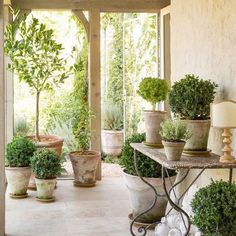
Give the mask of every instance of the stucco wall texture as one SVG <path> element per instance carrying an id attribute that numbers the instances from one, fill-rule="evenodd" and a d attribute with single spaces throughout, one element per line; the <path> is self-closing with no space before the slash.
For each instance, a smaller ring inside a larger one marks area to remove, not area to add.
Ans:
<path id="1" fill-rule="evenodd" d="M 227 99 L 236 100 L 236 0 L 171 0 L 171 80 L 172 84 L 182 78 L 186 74 L 192 73 L 198 75 L 204 79 L 210 79 L 216 82 L 219 86 L 215 101 L 219 101 L 223 99 Z M 221 154 L 222 145 L 221 130 L 213 128 L 211 128 L 208 147 L 215 153 Z M 220 179 L 227 176 L 225 171 L 209 171 L 202 179 L 203 185 L 207 184 L 210 177 Z M 236 133 L 235 130 L 232 145 L 236 157 Z"/>

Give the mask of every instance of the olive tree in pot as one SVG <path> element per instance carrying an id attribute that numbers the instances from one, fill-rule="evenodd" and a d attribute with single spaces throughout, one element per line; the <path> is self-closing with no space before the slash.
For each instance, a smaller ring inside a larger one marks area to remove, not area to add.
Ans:
<path id="1" fill-rule="evenodd" d="M 184 152 L 188 152 L 189 154 L 197 152 L 203 152 L 203 153 L 207 151 L 207 147 L 210 125 L 210 103 L 214 101 L 215 91 L 218 85 L 208 80 L 199 79 L 199 77 L 194 75 L 187 74 L 184 78 L 177 82 L 173 85 L 169 94 L 169 102 L 171 110 L 174 114 L 179 116 L 183 121 L 187 123 L 187 128 L 191 131 L 192 135 L 190 139 L 186 143 L 184 150 Z"/>
<path id="2" fill-rule="evenodd" d="M 121 153 L 123 142 L 123 136 L 124 136 L 122 128 L 123 128 L 123 119 L 122 110 L 121 106 L 113 104 L 105 104 L 104 108 L 103 109 L 103 120 L 102 141 L 102 147 L 103 153 L 114 156 L 119 156 Z"/>
<path id="3" fill-rule="evenodd" d="M 40 107 L 40 95 L 44 92 L 51 91 L 68 77 L 69 71 L 65 68 L 66 60 L 60 57 L 60 55 L 63 49 L 62 45 L 58 43 L 54 40 L 53 30 L 47 29 L 45 24 L 40 23 L 39 20 L 33 17 L 28 22 L 26 14 L 21 14 L 19 10 L 13 11 L 14 18 L 13 22 L 8 24 L 5 31 L 5 45 L 4 43 L 5 52 L 10 58 L 11 62 L 8 66 L 8 68 L 18 75 L 20 81 L 27 83 L 35 97 L 35 134 L 28 137 L 30 139 L 36 142 L 36 146 L 40 148 L 46 147 L 55 149 L 59 156 L 63 145 L 63 139 L 57 136 L 47 135 L 40 135 L 39 129 Z"/>
<path id="4" fill-rule="evenodd" d="M 30 178 L 31 173 L 30 160 L 36 150 L 34 143 L 33 143 L 25 137 L 18 136 L 13 138 L 12 142 L 8 143 L 6 149 L 6 163 L 7 165 L 5 169 L 6 170 L 6 174 L 9 190 L 10 188 L 10 196 L 14 198 L 23 198 L 27 197 L 27 190 Z"/>
<path id="5" fill-rule="evenodd" d="M 142 181 L 137 175 L 135 168 L 133 156 L 134 154 L 133 148 L 130 145 L 130 143 L 142 143 L 145 139 L 145 134 L 135 134 L 126 140 L 124 144 L 122 149 L 122 153 L 120 159 L 120 164 L 123 168 L 124 179 L 129 193 L 130 202 L 132 210 L 132 215 L 130 215 L 130 218 L 134 218 L 149 208 L 153 203 L 155 195 L 152 189 L 144 183 Z M 148 157 L 138 152 L 137 155 L 137 167 L 141 175 L 150 183 L 154 186 L 159 194 L 157 201 L 153 209 L 143 215 L 137 219 L 138 222 L 143 223 L 152 223 L 157 221 L 161 219 L 165 214 L 166 209 L 167 205 L 167 200 L 163 186 L 162 182 L 161 173 L 161 167 L 159 164 Z M 169 170 L 172 182 L 174 182 L 176 173 L 173 171 Z M 168 189 L 171 186 L 167 186 Z"/>
<path id="6" fill-rule="evenodd" d="M 205 187 L 200 189 L 195 195 L 193 200 L 191 204 L 193 212 L 193 216 L 192 220 L 193 224 L 197 226 L 200 229 L 204 236 L 232 236 L 236 235 L 236 187 L 235 183 L 230 183 L 222 181 L 216 181 Z"/>
<path id="7" fill-rule="evenodd" d="M 51 149 L 42 148 L 42 149 L 37 150 L 34 154 L 31 160 L 32 170 L 36 177 L 35 178 L 37 189 L 37 200 L 44 202 L 51 202 L 55 200 L 53 194 L 56 184 L 56 178 L 61 172 L 61 161 L 57 154 L 55 150 Z"/>
<path id="8" fill-rule="evenodd" d="M 191 137 L 191 132 L 187 129 L 187 125 L 185 123 L 178 119 L 174 120 L 169 119 L 161 123 L 161 131 L 160 133 L 162 137 L 162 143 L 164 147 L 166 155 L 168 160 L 175 161 L 179 161 L 181 157 L 186 141 L 187 140 Z"/>
<path id="9" fill-rule="evenodd" d="M 156 110 L 156 105 L 166 99 L 168 91 L 168 86 L 166 81 L 158 78 L 154 78 L 149 77 L 145 78 L 140 82 L 139 87 L 137 92 L 142 98 L 151 103 L 152 107 L 152 111 L 144 111 L 144 117 L 146 133 L 146 140 L 145 144 L 153 146 L 162 147 L 161 141 L 161 137 L 159 133 L 160 131 L 160 123 L 164 121 L 166 119 L 167 113 L 164 111 L 160 111 Z"/>

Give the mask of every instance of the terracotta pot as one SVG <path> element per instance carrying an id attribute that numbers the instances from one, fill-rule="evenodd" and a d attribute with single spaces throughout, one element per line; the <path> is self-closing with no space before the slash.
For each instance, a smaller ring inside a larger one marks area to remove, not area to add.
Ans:
<path id="1" fill-rule="evenodd" d="M 119 131 L 107 130 L 102 130 L 102 149 L 104 153 L 109 155 L 116 156 L 120 155 L 121 153 L 124 138 L 123 137 L 123 130 Z"/>
<path id="2" fill-rule="evenodd" d="M 182 155 L 183 150 L 186 142 L 182 141 L 184 142 L 170 142 L 162 141 L 167 159 L 173 161 L 179 161 Z"/>
<path id="3" fill-rule="evenodd" d="M 74 184 L 75 186 L 88 187 L 90 187 L 95 186 L 96 182 L 95 176 L 98 163 L 99 159 L 101 158 L 101 154 L 99 152 L 95 151 L 88 151 L 84 152 L 76 151 L 69 154 L 73 169 L 74 173 L 74 179 L 75 177 Z"/>
<path id="4" fill-rule="evenodd" d="M 37 188 L 37 200 L 44 202 L 48 202 L 56 200 L 55 199 L 53 195 L 56 184 L 56 178 L 46 179 L 40 179 L 36 177 L 35 176 L 35 180 Z"/>
<path id="5" fill-rule="evenodd" d="M 187 124 L 187 128 L 192 132 L 192 135 L 190 139 L 188 139 L 184 148 L 184 150 L 189 151 L 206 151 L 207 149 L 209 132 L 210 128 L 210 119 L 206 120 L 182 120 Z"/>
<path id="6" fill-rule="evenodd" d="M 146 184 L 137 176 L 127 174 L 127 173 L 123 172 L 124 176 L 124 180 L 126 185 L 128 189 L 132 212 L 134 217 L 135 217 L 149 208 L 153 203 L 155 195 L 153 190 Z M 144 178 L 155 187 L 159 195 L 156 203 L 153 209 L 147 213 L 137 219 L 138 222 L 145 223 L 153 223 L 159 221 L 165 214 L 166 209 L 168 200 L 167 200 L 163 186 L 162 179 L 160 178 Z M 176 176 L 170 177 L 173 183 L 176 177 Z M 169 181 L 166 177 L 166 182 L 168 185 Z M 166 188 L 170 189 L 170 185 Z"/>
<path id="7" fill-rule="evenodd" d="M 144 118 L 146 134 L 146 143 L 147 145 L 160 146 L 161 148 L 162 144 L 162 139 L 160 135 L 160 129 L 161 131 L 160 124 L 160 123 L 167 119 L 167 112 L 159 111 L 144 111 Z"/>
<path id="8" fill-rule="evenodd" d="M 52 135 L 40 135 L 41 142 L 35 142 L 37 149 L 44 148 L 54 149 L 58 155 L 59 156 L 61 155 L 64 139 L 58 136 Z M 36 190 L 35 177 L 33 173 L 32 174 L 30 179 L 29 188 L 29 189 L 34 190 Z M 31 135 L 32 136 L 27 136 L 27 138 L 33 141 L 34 139 L 35 141 L 35 136 Z"/>
<path id="9" fill-rule="evenodd" d="M 7 179 L 8 185 L 10 192 L 10 196 L 14 198 L 22 198 L 27 197 L 27 189 L 28 187 L 31 174 L 31 168 L 29 167 L 6 167 L 5 169 L 6 173 L 6 177 Z"/>

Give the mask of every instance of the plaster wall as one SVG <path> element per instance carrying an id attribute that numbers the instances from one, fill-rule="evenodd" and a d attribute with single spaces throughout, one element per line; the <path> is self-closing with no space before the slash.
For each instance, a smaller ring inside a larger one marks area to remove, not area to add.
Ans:
<path id="1" fill-rule="evenodd" d="M 236 0 L 171 0 L 171 83 L 180 80 L 186 73 L 194 73 L 204 79 L 210 79 L 219 84 L 215 101 L 219 101 L 223 99 L 229 99 L 236 100 L 236 12 Z M 221 130 L 213 128 L 211 128 L 209 142 L 208 146 L 214 153 L 221 154 L 222 145 Z M 220 179 L 226 176 L 226 171 L 208 171 L 202 179 L 202 185 L 209 183 L 209 177 Z M 234 154 L 236 157 L 236 132 L 233 132 L 234 136 L 232 146 L 234 149 Z"/>

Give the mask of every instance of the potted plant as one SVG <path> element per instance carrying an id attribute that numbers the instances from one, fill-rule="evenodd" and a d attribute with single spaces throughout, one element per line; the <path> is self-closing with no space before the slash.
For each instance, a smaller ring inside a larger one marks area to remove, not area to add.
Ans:
<path id="1" fill-rule="evenodd" d="M 186 143 L 184 150 L 190 153 L 199 152 L 203 152 L 203 153 L 207 151 L 207 147 L 210 125 L 210 103 L 212 103 L 215 95 L 216 89 L 218 85 L 208 80 L 199 79 L 199 77 L 194 75 L 187 74 L 184 78 L 177 82 L 173 85 L 169 94 L 169 102 L 171 110 L 174 114 L 179 116 L 183 121 L 187 123 L 187 126 L 193 135 L 191 137 Z"/>
<path id="2" fill-rule="evenodd" d="M 236 220 L 236 187 L 235 183 L 231 183 L 225 182 L 221 180 L 221 181 L 212 182 L 211 184 L 201 189 L 195 194 L 194 198 L 191 203 L 193 211 L 193 218 L 192 220 L 193 224 L 197 226 L 205 236 L 231 236 L 236 235 L 236 228 L 235 224 Z"/>
<path id="3" fill-rule="evenodd" d="M 8 143 L 6 149 L 6 159 L 7 167 L 5 168 L 6 172 L 6 176 L 8 184 L 10 191 L 10 196 L 14 198 L 23 198 L 27 197 L 27 190 L 30 178 L 31 172 L 30 164 L 30 160 L 34 153 L 36 149 L 35 145 L 29 140 L 24 137 L 18 136 L 13 138 L 12 142 Z"/>
<path id="4" fill-rule="evenodd" d="M 164 121 L 166 117 L 167 112 L 163 111 L 156 110 L 157 104 L 165 100 L 167 96 L 168 90 L 168 86 L 166 81 L 158 78 L 154 78 L 149 77 L 145 78 L 140 82 L 139 87 L 137 92 L 142 98 L 151 103 L 152 107 L 152 110 L 144 111 L 144 117 L 146 133 L 146 140 L 145 144 L 153 146 L 161 147 L 162 146 L 161 141 L 161 137 L 159 133 L 160 131 L 160 123 Z"/>
<path id="5" fill-rule="evenodd" d="M 122 131 L 123 125 L 123 119 L 122 110 L 120 106 L 113 104 L 105 104 L 105 105 L 103 109 L 103 120 L 102 141 L 102 147 L 103 153 L 108 154 L 106 155 L 118 156 L 120 155 L 123 143 L 123 129 Z"/>
<path id="6" fill-rule="evenodd" d="M 187 140 L 191 137 L 191 132 L 187 129 L 187 125 L 185 123 L 178 119 L 174 120 L 169 119 L 161 123 L 161 131 L 160 133 L 162 137 L 162 143 L 164 147 L 166 155 L 168 160 L 175 161 L 179 161 L 181 157 L 186 141 Z"/>
<path id="7" fill-rule="evenodd" d="M 135 134 L 126 140 L 123 146 L 121 156 L 119 160 L 120 164 L 123 169 L 123 172 L 125 183 L 129 192 L 130 201 L 132 210 L 132 214 L 131 218 L 135 217 L 149 208 L 153 203 L 154 197 L 155 195 L 152 189 L 144 183 L 142 181 L 137 175 L 135 168 L 134 161 L 134 151 L 130 144 L 131 143 L 142 143 L 145 139 L 145 134 Z M 159 220 L 165 215 L 165 211 L 167 206 L 167 198 L 165 197 L 165 193 L 162 182 L 161 173 L 161 165 L 154 161 L 148 157 L 138 152 L 137 155 L 137 167 L 141 175 L 150 183 L 155 187 L 159 195 L 156 203 L 153 209 L 137 219 L 138 222 L 145 223 L 151 223 L 155 222 Z M 176 173 L 173 171 L 169 170 L 169 173 L 173 182 L 174 182 Z"/>
<path id="8" fill-rule="evenodd" d="M 42 148 L 43 149 L 38 149 L 34 154 L 31 160 L 32 170 L 36 177 L 35 178 L 37 189 L 37 200 L 44 202 L 50 202 L 55 200 L 54 196 L 53 198 L 53 194 L 56 184 L 56 178 L 61 172 L 61 161 L 54 149 L 50 149 Z"/>
<path id="9" fill-rule="evenodd" d="M 40 97 L 43 92 L 51 91 L 68 77 L 68 72 L 65 66 L 66 60 L 60 57 L 60 55 L 63 49 L 62 44 L 57 43 L 54 39 L 53 30 L 47 29 L 45 24 L 40 23 L 39 20 L 33 17 L 28 22 L 26 14 L 22 15 L 19 10 L 13 10 L 13 22 L 8 24 L 5 31 L 5 42 L 4 46 L 5 52 L 9 57 L 11 61 L 8 68 L 18 76 L 19 80 L 27 83 L 35 97 L 35 134 L 28 137 L 32 140 L 36 142 L 37 147 L 41 148 L 45 147 L 50 148 L 54 148 L 59 156 L 63 145 L 63 139 L 57 136 L 47 135 L 40 135 L 39 129 L 40 111 Z"/>

